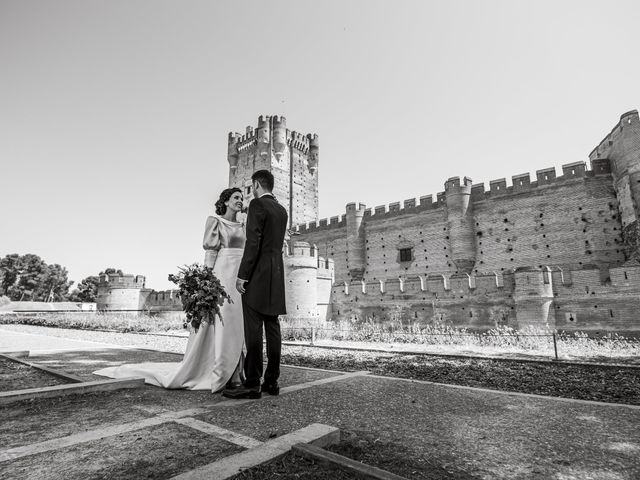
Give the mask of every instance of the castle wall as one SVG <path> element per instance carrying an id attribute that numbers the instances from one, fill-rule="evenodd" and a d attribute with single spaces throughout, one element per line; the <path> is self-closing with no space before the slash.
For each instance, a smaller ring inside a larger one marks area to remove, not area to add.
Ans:
<path id="1" fill-rule="evenodd" d="M 624 334 L 640 330 L 640 318 L 637 314 L 640 308 L 640 267 L 620 267 L 609 270 L 610 275 L 603 280 L 601 270 L 595 269 L 564 272 L 565 283 L 551 279 L 559 277 L 535 268 L 505 275 L 501 280 L 497 274 L 472 275 L 453 275 L 447 282 L 441 274 L 424 277 L 410 277 L 402 281 L 396 279 L 372 282 L 335 283 L 332 290 L 332 321 L 349 321 L 357 323 L 374 321 L 384 326 L 410 326 L 445 325 L 476 330 L 485 330 L 504 325 L 516 328 L 531 326 L 549 327 L 567 331 L 616 331 Z"/>
<path id="2" fill-rule="evenodd" d="M 382 214 L 380 209 L 375 215 L 365 216 L 366 246 L 366 261 L 365 278 L 374 280 L 415 275 L 426 275 L 430 273 L 436 273 L 452 271 L 447 232 L 445 209 L 441 207 L 436 209 L 413 212 L 398 216 L 393 214 Z M 413 262 L 400 262 L 399 253 L 399 248 L 413 248 Z M 336 275 L 342 272 L 336 259 Z"/>
<path id="3" fill-rule="evenodd" d="M 467 276 L 447 281 L 440 274 L 428 277 L 410 277 L 402 281 L 398 279 L 382 282 L 368 282 L 364 284 L 357 282 L 346 285 L 335 284 L 332 293 L 332 321 L 349 321 L 357 323 L 374 321 L 384 326 L 408 326 L 447 325 L 462 328 L 486 329 L 501 325 L 516 325 L 512 288 L 499 286 L 494 274 L 493 282 L 484 283 L 482 290 L 477 293 L 471 285 L 471 278 Z"/>
<path id="4" fill-rule="evenodd" d="M 556 325 L 558 329 L 582 331 L 613 330 L 620 332 L 636 331 L 640 329 L 640 318 L 637 313 L 640 306 L 640 267 L 634 266 L 622 266 L 606 270 L 606 277 L 601 270 L 594 269 L 570 272 L 565 277 L 564 283 L 554 281 L 554 304 Z"/>
<path id="5" fill-rule="evenodd" d="M 178 290 L 168 290 L 164 291 L 152 291 L 146 298 L 144 304 L 144 309 L 151 312 L 174 311 L 182 311 L 182 305 L 180 297 L 178 295 Z"/>
<path id="6" fill-rule="evenodd" d="M 588 264 L 603 265 L 614 265 L 624 261 L 624 254 L 621 247 L 621 224 L 618 216 L 616 199 L 609 175 L 595 175 L 569 179 L 557 179 L 552 183 L 516 193 L 482 195 L 474 202 L 477 258 L 474 271 L 501 271 L 522 266 L 556 265 L 575 268 Z"/>

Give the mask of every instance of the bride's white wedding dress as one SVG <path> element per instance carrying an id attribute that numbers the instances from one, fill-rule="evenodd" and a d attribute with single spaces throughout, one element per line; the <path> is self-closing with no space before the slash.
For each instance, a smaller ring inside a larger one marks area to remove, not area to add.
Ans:
<path id="1" fill-rule="evenodd" d="M 214 324 L 202 323 L 198 331 L 190 334 L 182 363 L 151 363 L 129 364 L 97 370 L 94 374 L 112 378 L 137 377 L 144 377 L 146 383 L 170 389 L 210 390 L 214 392 L 221 391 L 229 380 L 239 383 L 242 370 L 242 353 L 244 341 L 244 328 L 241 298 L 235 287 L 239 265 L 243 254 L 245 239 L 243 224 L 229 221 L 221 217 L 213 216 L 207 218 L 203 245 L 205 249 L 205 264 L 214 267 L 214 272 L 232 299 L 232 303 L 225 302 L 221 309 L 223 324 L 216 318 Z"/>

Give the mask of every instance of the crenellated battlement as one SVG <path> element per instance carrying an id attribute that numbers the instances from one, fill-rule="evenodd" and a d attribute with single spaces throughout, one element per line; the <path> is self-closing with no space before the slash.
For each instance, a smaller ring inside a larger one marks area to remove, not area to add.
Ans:
<path id="1" fill-rule="evenodd" d="M 454 274 L 450 275 L 434 274 L 423 276 L 408 276 L 404 278 L 392 278 L 370 281 L 359 280 L 348 283 L 344 282 L 336 283 L 333 287 L 334 294 L 349 296 L 354 295 L 377 296 L 379 297 L 416 294 L 432 295 L 426 299 L 462 298 L 466 295 L 499 295 L 514 296 L 519 282 L 524 282 L 528 288 L 535 279 L 539 280 L 541 286 L 547 283 L 554 291 L 566 295 L 579 295 L 587 297 L 599 294 L 609 294 L 617 292 L 636 291 L 640 290 L 640 266 L 624 266 L 609 269 L 604 276 L 603 271 L 597 267 L 562 271 L 559 267 L 528 268 L 511 271 L 499 273 L 491 272 L 472 274 Z M 538 276 L 530 276 L 540 271 Z"/>
<path id="2" fill-rule="evenodd" d="M 306 154 L 309 150 L 309 140 L 308 135 L 303 134 L 295 131 L 287 132 L 287 143 L 291 148 L 295 148 L 300 151 Z"/>
<path id="3" fill-rule="evenodd" d="M 114 274 L 104 274 L 99 277 L 98 287 L 103 288 L 107 288 L 111 289 L 118 288 L 126 288 L 141 289 L 145 287 L 145 277 L 141 275 L 123 274 L 124 275 Z"/>
<path id="4" fill-rule="evenodd" d="M 162 306 L 172 305 L 173 306 L 181 306 L 181 300 L 179 294 L 179 290 L 171 290 L 157 291 L 153 290 L 147 297 L 146 301 L 145 306 L 150 307 L 163 305 Z"/>
<path id="5" fill-rule="evenodd" d="M 319 143 L 319 138 L 317 134 L 304 134 L 299 132 L 286 129 L 286 117 L 275 115 L 271 116 L 265 115 L 260 115 L 258 119 L 258 127 L 247 126 L 244 134 L 233 132 L 229 132 L 228 137 L 229 148 L 242 152 L 255 145 L 259 141 L 258 137 L 259 131 L 264 130 L 267 132 L 265 138 L 268 138 L 268 133 L 271 127 L 274 131 L 281 130 L 286 131 L 286 142 L 289 147 L 295 148 L 305 154 L 308 153 L 310 148 L 318 149 Z M 262 141 L 268 141 L 263 139 Z"/>
<path id="6" fill-rule="evenodd" d="M 321 219 L 315 222 L 309 222 L 311 223 L 297 225 L 294 227 L 297 232 L 301 233 L 314 232 L 324 230 L 346 227 L 346 223 L 343 215 L 327 218 Z"/>
<path id="7" fill-rule="evenodd" d="M 555 167 L 549 167 L 535 171 L 535 180 L 532 181 L 529 173 L 525 173 L 512 176 L 511 181 L 511 185 L 508 185 L 506 178 L 502 178 L 489 181 L 489 190 L 485 190 L 485 183 L 474 184 L 471 189 L 472 200 L 482 200 L 498 196 L 504 196 L 517 194 L 564 183 L 568 181 L 587 178 L 602 175 L 610 175 L 609 160 L 603 159 L 592 163 L 592 170 L 587 170 L 586 162 L 580 161 L 562 165 L 562 175 L 557 176 Z"/>
<path id="8" fill-rule="evenodd" d="M 471 178 L 465 176 L 461 182 L 460 177 L 451 177 L 445 183 L 445 192 L 437 192 L 435 202 L 432 195 L 422 196 L 418 199 L 413 198 L 365 209 L 364 217 L 369 220 L 374 220 L 446 207 L 446 195 L 462 188 L 470 186 L 472 200 L 477 201 L 517 194 L 564 183 L 568 181 L 610 174 L 609 160 L 605 159 L 598 159 L 591 162 L 592 166 L 591 170 L 587 170 L 586 162 L 580 161 L 562 165 L 562 175 L 557 176 L 555 166 L 535 171 L 535 180 L 531 181 L 529 172 L 512 176 L 511 186 L 507 184 L 506 178 L 490 180 L 489 185 L 489 191 L 485 189 L 485 183 L 472 184 Z M 331 219 L 322 219 L 317 224 L 299 225 L 295 229 L 301 233 L 345 226 L 342 220 L 335 222 L 339 217 L 331 217 Z M 356 203 L 349 203 L 346 210 L 351 205 Z"/>

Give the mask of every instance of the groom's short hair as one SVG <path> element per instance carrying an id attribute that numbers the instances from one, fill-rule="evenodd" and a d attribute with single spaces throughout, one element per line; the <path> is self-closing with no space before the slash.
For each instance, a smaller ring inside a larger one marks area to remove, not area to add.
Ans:
<path id="1" fill-rule="evenodd" d="M 274 184 L 274 177 L 270 171 L 266 170 L 259 170 L 254 172 L 251 178 L 253 181 L 257 181 L 264 190 L 270 192 L 273 190 Z"/>

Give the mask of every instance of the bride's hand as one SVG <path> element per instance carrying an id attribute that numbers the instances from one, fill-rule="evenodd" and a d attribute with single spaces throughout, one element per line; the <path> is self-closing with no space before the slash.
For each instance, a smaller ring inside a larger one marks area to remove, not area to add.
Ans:
<path id="1" fill-rule="evenodd" d="M 241 294 L 244 294 L 246 291 L 244 285 L 246 282 L 246 280 L 237 279 L 236 282 L 236 287 L 237 291 Z"/>

